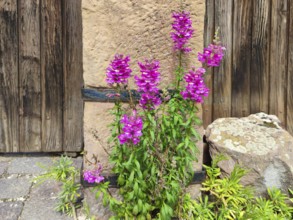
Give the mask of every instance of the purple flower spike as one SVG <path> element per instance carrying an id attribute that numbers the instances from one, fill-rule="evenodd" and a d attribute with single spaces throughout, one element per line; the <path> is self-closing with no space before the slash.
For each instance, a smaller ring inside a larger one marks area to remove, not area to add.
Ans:
<path id="1" fill-rule="evenodd" d="M 120 144 L 131 143 L 135 144 L 134 145 L 138 144 L 140 140 L 139 137 L 142 136 L 142 132 L 141 131 L 143 127 L 143 123 L 142 118 L 137 116 L 136 113 L 135 109 L 132 116 L 123 115 L 123 116 L 120 122 L 125 125 L 124 126 L 122 129 L 123 132 L 118 136 L 118 138 L 120 142 Z"/>
<path id="2" fill-rule="evenodd" d="M 154 109 L 156 105 L 157 106 L 161 104 L 161 101 L 159 97 L 159 90 L 157 87 L 159 83 L 160 79 L 160 74 L 159 70 L 160 66 L 158 61 L 151 61 L 147 60 L 143 63 L 139 62 L 138 64 L 140 68 L 141 74 L 142 72 L 141 77 L 135 76 L 135 81 L 138 87 L 138 91 L 142 93 L 140 101 L 140 106 L 145 109 Z"/>
<path id="3" fill-rule="evenodd" d="M 154 107 L 160 105 L 162 101 L 161 100 L 158 94 L 154 93 L 143 93 L 141 96 L 140 102 L 140 106 L 144 109 L 154 109 Z"/>
<path id="4" fill-rule="evenodd" d="M 224 51 L 226 48 L 220 45 L 214 44 L 210 44 L 206 49 L 205 47 L 203 53 L 198 53 L 198 59 L 202 64 L 206 63 L 208 67 L 212 67 L 219 66 L 222 60 L 224 55 Z"/>
<path id="5" fill-rule="evenodd" d="M 102 177 L 101 174 L 102 170 L 102 166 L 99 164 L 97 169 L 94 170 L 90 170 L 84 171 L 83 176 L 84 180 L 88 182 L 89 183 L 99 183 L 103 181 L 104 179 L 103 175 Z"/>
<path id="6" fill-rule="evenodd" d="M 190 13 L 184 11 L 182 12 L 174 12 L 172 15 L 173 19 L 174 17 L 174 22 L 172 23 L 172 27 L 174 31 L 175 32 L 171 32 L 171 38 L 173 39 L 174 45 L 174 49 L 180 51 L 184 53 L 187 53 L 191 51 L 191 48 L 185 47 L 185 46 L 191 38 L 194 32 L 194 30 L 192 27 L 192 21 L 190 17 Z"/>
<path id="7" fill-rule="evenodd" d="M 187 74 L 186 74 L 184 78 L 187 83 L 186 89 L 180 93 L 184 99 L 189 99 L 194 101 L 198 103 L 202 103 L 203 101 L 203 96 L 208 96 L 209 92 L 209 90 L 204 83 L 203 74 L 205 73 L 205 69 L 203 68 L 198 68 L 196 71 L 192 70 Z"/>
<path id="8" fill-rule="evenodd" d="M 126 56 L 124 59 L 123 55 L 119 54 L 116 54 L 114 59 L 110 64 L 106 71 L 107 79 L 106 78 L 107 83 L 111 85 L 115 83 L 120 84 L 120 83 L 125 84 L 128 82 L 128 79 L 131 75 L 132 70 L 131 70 L 129 66 L 130 58 L 129 56 Z"/>

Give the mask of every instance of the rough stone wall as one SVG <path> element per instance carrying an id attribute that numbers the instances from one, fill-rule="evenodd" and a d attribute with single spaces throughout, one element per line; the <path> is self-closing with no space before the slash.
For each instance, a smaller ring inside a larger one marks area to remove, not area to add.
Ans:
<path id="1" fill-rule="evenodd" d="M 170 38 L 171 24 L 172 20 L 171 16 L 171 12 L 179 9 L 180 0 L 82 0 L 83 32 L 83 56 L 84 78 L 85 85 L 100 86 L 108 86 L 105 82 L 105 70 L 115 54 L 118 53 L 126 54 L 131 56 L 131 67 L 133 70 L 133 74 L 140 74 L 136 65 L 137 61 L 142 61 L 146 58 L 152 58 L 157 59 L 161 62 L 162 86 L 166 85 L 172 81 L 172 76 L 177 64 L 177 58 L 172 49 L 172 42 Z M 109 136 L 109 130 L 107 126 L 112 121 L 109 111 L 113 105 L 109 103 L 85 103 L 84 132 L 85 130 L 85 149 L 88 153 L 89 159 L 91 159 L 91 154 L 95 153 L 103 164 L 107 164 L 108 159 L 106 151 L 103 149 L 108 149 L 107 142 L 107 136 Z M 189 41 L 193 51 L 189 56 L 186 66 L 198 66 L 196 53 L 202 50 L 203 42 L 203 30 L 205 7 L 205 0 L 187 0 L 182 2 L 186 11 L 190 11 L 192 16 L 193 26 L 196 29 L 194 37 Z"/>

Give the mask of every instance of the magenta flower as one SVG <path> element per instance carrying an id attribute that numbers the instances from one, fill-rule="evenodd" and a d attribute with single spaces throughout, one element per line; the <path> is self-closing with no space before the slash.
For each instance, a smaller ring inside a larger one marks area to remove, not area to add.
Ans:
<path id="1" fill-rule="evenodd" d="M 159 97 L 159 90 L 157 86 L 158 86 L 160 79 L 160 72 L 158 71 L 160 67 L 159 61 L 151 61 L 147 60 L 143 63 L 139 62 L 138 64 L 140 68 L 141 74 L 142 72 L 141 77 L 135 76 L 135 81 L 138 87 L 138 91 L 142 93 L 140 101 L 140 106 L 145 109 L 154 109 L 156 105 L 157 106 L 161 104 L 161 100 Z"/>
<path id="2" fill-rule="evenodd" d="M 115 83 L 120 84 L 118 83 L 126 84 L 128 81 L 128 79 L 131 75 L 132 70 L 131 70 L 129 66 L 130 58 L 131 57 L 127 56 L 124 59 L 123 55 L 119 54 L 116 54 L 114 59 L 110 64 L 106 71 L 107 79 L 106 78 L 107 83 L 111 85 Z"/>
<path id="3" fill-rule="evenodd" d="M 192 37 L 194 30 L 192 27 L 192 21 L 190 17 L 190 13 L 184 11 L 182 12 L 174 12 L 172 15 L 173 19 L 174 17 L 174 22 L 172 23 L 172 27 L 174 31 L 175 32 L 171 32 L 171 38 L 173 39 L 174 45 L 174 49 L 183 52 L 187 53 L 191 51 L 191 48 L 185 47 L 185 46 L 191 37 Z"/>
<path id="4" fill-rule="evenodd" d="M 101 174 L 102 170 L 102 166 L 99 164 L 97 169 L 94 170 L 90 170 L 84 171 L 83 176 L 84 180 L 88 182 L 89 183 L 99 183 L 103 181 L 104 179 L 103 175 L 102 177 Z"/>
<path id="5" fill-rule="evenodd" d="M 159 94 L 155 93 L 143 93 L 141 96 L 140 102 L 140 106 L 141 106 L 145 109 L 151 108 L 149 109 L 154 109 L 154 106 L 156 106 L 160 105 L 162 101 L 161 100 L 159 96 Z"/>
<path id="6" fill-rule="evenodd" d="M 195 71 L 194 69 L 188 72 L 190 73 L 186 74 L 184 78 L 187 83 L 186 89 L 185 90 L 181 92 L 181 94 L 184 99 L 188 99 L 201 103 L 203 102 L 203 96 L 208 96 L 209 92 L 209 90 L 204 83 L 203 74 L 205 73 L 205 69 L 203 68 L 199 68 Z"/>
<path id="7" fill-rule="evenodd" d="M 198 59 L 202 64 L 206 63 L 208 67 L 217 66 L 219 66 L 222 60 L 224 55 L 224 51 L 226 48 L 220 45 L 214 44 L 210 44 L 206 49 L 205 47 L 203 53 L 198 53 Z"/>
<path id="8" fill-rule="evenodd" d="M 142 118 L 137 116 L 136 113 L 135 109 L 133 112 L 133 115 L 129 117 L 125 114 L 122 118 L 120 122 L 124 125 L 122 129 L 123 132 L 118 136 L 118 138 L 120 142 L 120 144 L 131 143 L 135 144 L 134 145 L 138 144 L 140 140 L 139 137 L 142 136 L 142 132 L 141 131 L 143 127 L 143 123 Z"/>

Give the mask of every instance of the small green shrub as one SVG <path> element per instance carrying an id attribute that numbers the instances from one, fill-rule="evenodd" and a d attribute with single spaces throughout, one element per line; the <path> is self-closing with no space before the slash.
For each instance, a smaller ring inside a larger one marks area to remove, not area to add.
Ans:
<path id="1" fill-rule="evenodd" d="M 204 166 L 207 172 L 207 178 L 203 185 L 202 191 L 204 196 L 197 201 L 190 198 L 190 195 L 185 195 L 182 199 L 182 207 L 179 206 L 177 211 L 180 219 L 211 220 L 236 220 L 291 220 L 293 217 L 292 199 L 289 198 L 278 189 L 268 189 L 268 198 L 256 198 L 253 193 L 253 190 L 240 184 L 240 179 L 248 172 L 237 165 L 234 169 L 229 177 L 220 179 L 221 172 L 219 167 L 217 167 L 217 163 L 225 159 L 223 156 L 218 156 L 212 163 L 211 167 L 207 166 Z"/>
<path id="2" fill-rule="evenodd" d="M 33 179 L 38 184 L 40 184 L 47 180 L 53 180 L 61 183 L 62 187 L 61 191 L 58 195 L 58 202 L 55 210 L 66 214 L 74 217 L 72 218 L 77 219 L 76 212 L 76 208 L 79 208 L 80 206 L 77 201 L 80 196 L 80 189 L 81 185 L 75 181 L 80 176 L 80 171 L 76 169 L 73 165 L 73 161 L 66 156 L 61 156 L 60 160 L 55 161 L 51 167 L 47 168 L 42 165 L 39 165 L 45 169 L 47 169 L 45 173 Z"/>

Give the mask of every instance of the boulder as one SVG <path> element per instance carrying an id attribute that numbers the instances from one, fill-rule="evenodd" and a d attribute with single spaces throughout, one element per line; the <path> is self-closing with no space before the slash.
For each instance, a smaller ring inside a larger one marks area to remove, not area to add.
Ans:
<path id="1" fill-rule="evenodd" d="M 267 188 L 277 187 L 288 195 L 288 188 L 293 189 L 293 137 L 285 130 L 280 125 L 280 121 L 276 116 L 263 113 L 258 113 L 242 118 L 221 118 L 216 120 L 207 127 L 205 134 L 209 149 L 212 159 L 217 154 L 221 153 L 227 156 L 228 160 L 220 162 L 219 166 L 223 172 L 224 176 L 230 174 L 236 164 L 249 170 L 248 174 L 242 178 L 242 184 L 253 186 L 257 195 L 266 195 Z"/>

